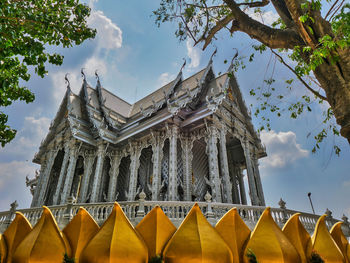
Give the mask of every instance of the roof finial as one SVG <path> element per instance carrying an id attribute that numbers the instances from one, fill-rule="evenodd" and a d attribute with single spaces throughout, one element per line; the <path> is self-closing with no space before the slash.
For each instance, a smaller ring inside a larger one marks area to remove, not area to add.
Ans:
<path id="1" fill-rule="evenodd" d="M 187 59 L 183 58 L 184 62 L 180 70 L 181 73 L 186 64 L 186 60 Z"/>
<path id="2" fill-rule="evenodd" d="M 84 71 L 85 68 L 81 68 L 81 73 L 84 81 L 86 81 L 86 77 Z"/>
<path id="3" fill-rule="evenodd" d="M 97 68 L 95 71 L 95 76 L 98 82 L 100 82 L 100 80 L 99 76 L 97 72 L 98 72 Z"/>
<path id="4" fill-rule="evenodd" d="M 238 49 L 237 48 L 233 48 L 236 52 L 231 61 L 231 63 L 229 67 L 228 72 L 232 71 L 233 67 L 233 63 L 236 58 L 237 58 L 238 54 Z"/>
<path id="5" fill-rule="evenodd" d="M 70 82 L 68 78 L 69 73 L 66 73 L 65 76 L 65 81 L 67 85 L 67 89 L 70 91 L 71 90 L 70 86 Z"/>
<path id="6" fill-rule="evenodd" d="M 216 47 L 210 58 L 210 62 L 212 62 L 213 57 L 216 55 L 217 51 L 217 47 Z"/>

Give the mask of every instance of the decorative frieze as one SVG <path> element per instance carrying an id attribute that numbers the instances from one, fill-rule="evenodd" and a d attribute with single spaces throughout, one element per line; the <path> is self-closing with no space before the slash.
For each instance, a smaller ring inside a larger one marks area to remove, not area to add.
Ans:
<path id="1" fill-rule="evenodd" d="M 104 159 L 106 152 L 106 147 L 102 140 L 100 141 L 97 147 L 97 156 L 96 167 L 94 176 L 93 180 L 91 196 L 90 200 L 92 203 L 97 202 L 99 202 L 98 197 L 99 199 L 99 192 L 100 192 L 103 167 Z"/>
<path id="2" fill-rule="evenodd" d="M 137 187 L 138 171 L 140 163 L 140 157 L 142 148 L 139 144 L 135 143 L 131 145 L 131 155 L 130 172 L 129 191 L 128 190 L 127 199 L 129 201 L 134 201 L 137 193 Z"/>
<path id="3" fill-rule="evenodd" d="M 184 176 L 184 200 L 187 201 L 192 201 L 192 165 L 193 155 L 192 151 L 193 143 L 194 142 L 193 138 L 186 134 L 184 137 L 183 135 L 181 139 L 182 151 L 183 166 Z"/>
<path id="4" fill-rule="evenodd" d="M 78 199 L 78 201 L 82 203 L 86 203 L 89 197 L 88 190 L 91 179 L 91 175 L 93 174 L 93 170 L 92 172 L 94 162 L 96 157 L 96 154 L 94 150 L 86 150 L 84 153 L 84 174 L 82 180 L 80 192 Z"/>
<path id="5" fill-rule="evenodd" d="M 175 125 L 173 125 L 170 130 L 171 130 L 171 134 L 169 140 L 169 180 L 168 191 L 169 201 L 176 201 L 177 199 L 177 184 L 178 186 L 177 177 L 177 143 L 179 131 L 179 128 Z"/>
<path id="6" fill-rule="evenodd" d="M 115 201 L 116 201 L 117 197 L 116 188 L 117 190 L 117 181 L 119 173 L 119 166 L 122 158 L 119 152 L 115 153 L 116 154 L 111 155 L 111 167 L 109 171 L 110 180 L 109 182 L 108 197 L 108 201 L 112 202 Z"/>

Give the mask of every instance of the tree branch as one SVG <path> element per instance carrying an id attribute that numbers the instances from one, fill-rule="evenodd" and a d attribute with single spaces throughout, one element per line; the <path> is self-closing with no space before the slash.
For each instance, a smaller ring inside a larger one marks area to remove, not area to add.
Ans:
<path id="1" fill-rule="evenodd" d="M 250 7 L 250 8 L 255 7 L 261 7 L 265 6 L 269 4 L 270 0 L 261 0 L 263 1 L 249 2 L 241 3 L 237 3 L 238 6 L 244 5 Z"/>
<path id="2" fill-rule="evenodd" d="M 298 79 L 302 82 L 307 89 L 317 97 L 323 100 L 327 101 L 327 98 L 322 95 L 318 92 L 311 88 L 296 72 L 292 67 L 287 64 L 281 56 L 272 49 L 271 48 L 271 52 L 281 60 L 279 61 L 295 74 Z"/>
<path id="3" fill-rule="evenodd" d="M 240 9 L 238 5 L 232 0 L 222 0 L 227 4 L 231 11 L 236 23 L 235 24 L 237 31 L 243 32 L 247 34 L 252 38 L 256 39 L 271 48 L 283 48 L 292 49 L 296 46 L 305 44 L 295 30 L 291 29 L 274 29 L 257 21 L 250 17 Z"/>

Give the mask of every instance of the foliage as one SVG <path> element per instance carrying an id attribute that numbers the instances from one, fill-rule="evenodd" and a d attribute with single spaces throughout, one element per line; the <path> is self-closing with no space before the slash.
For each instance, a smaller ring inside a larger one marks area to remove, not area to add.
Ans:
<path id="1" fill-rule="evenodd" d="M 312 251 L 311 255 L 309 259 L 309 263 L 324 263 L 324 261 L 321 257 L 316 251 Z"/>
<path id="2" fill-rule="evenodd" d="M 248 251 L 246 255 L 247 259 L 248 257 L 248 262 L 251 263 L 258 263 L 257 258 L 256 260 L 256 255 L 254 253 L 251 249 L 248 249 Z"/>
<path id="3" fill-rule="evenodd" d="M 330 104 L 330 108 L 324 111 L 322 123 L 312 133 L 315 141 L 315 145 L 311 152 L 316 152 L 320 145 L 329 134 L 340 136 L 339 127 L 335 121 L 339 115 L 339 110 L 335 111 L 335 105 L 339 105 L 333 98 L 329 98 L 326 90 L 333 89 L 339 89 L 328 79 L 320 81 L 324 74 L 316 74 L 320 66 L 334 66 L 342 70 L 341 65 L 345 71 L 349 70 L 347 62 L 338 65 L 342 58 L 348 61 L 350 42 L 350 4 L 344 4 L 344 1 L 335 1 L 324 17 L 320 11 L 327 12 L 321 9 L 325 6 L 320 0 L 310 1 L 267 0 L 259 1 L 240 1 L 218 0 L 207 1 L 201 0 L 162 0 L 159 8 L 154 11 L 155 21 L 158 26 L 165 22 L 178 22 L 178 28 L 175 34 L 181 41 L 191 37 L 195 45 L 203 42 L 203 50 L 214 40 L 219 31 L 227 31 L 231 36 L 236 32 L 244 32 L 261 43 L 251 46 L 255 52 L 245 57 L 241 56 L 235 63 L 235 70 L 245 67 L 243 60 L 251 62 L 256 58 L 255 54 L 270 51 L 275 55 L 275 60 L 279 61 L 293 73 L 296 77 L 285 81 L 285 87 L 281 87 L 275 83 L 274 74 L 275 62 L 270 76 L 265 78 L 260 86 L 250 90 L 251 96 L 256 96 L 259 104 L 254 106 L 254 115 L 261 118 L 261 124 L 258 130 L 271 129 L 270 118 L 266 113 L 274 113 L 277 117 L 286 116 L 296 120 L 303 113 L 313 111 L 313 107 L 326 101 Z M 270 26 L 246 15 L 251 8 L 257 17 L 263 17 L 263 7 L 271 4 L 280 17 Z M 301 96 L 299 90 L 300 82 L 307 89 Z M 336 154 L 340 153 L 340 148 L 334 144 L 333 149 Z M 292 61 L 295 66 L 287 65 Z M 350 138 L 343 135 L 350 142 Z M 270 60 L 268 67 L 272 64 Z M 329 76 L 336 78 L 340 76 Z M 338 99 L 343 96 L 338 95 Z"/>
<path id="4" fill-rule="evenodd" d="M 94 38 L 96 31 L 88 27 L 86 19 L 90 16 L 90 9 L 87 5 L 79 3 L 79 0 L 25 0 L 21 1 L 15 0 L 0 1 L 0 107 L 5 107 L 10 105 L 15 101 L 20 100 L 29 103 L 34 101 L 35 97 L 33 93 L 26 87 L 21 85 L 21 81 L 28 81 L 31 77 L 28 71 L 28 67 L 33 67 L 36 74 L 43 78 L 47 72 L 45 64 L 47 62 L 54 65 L 61 65 L 63 61 L 63 56 L 56 53 L 49 53 L 46 49 L 47 45 L 61 46 L 65 48 L 80 44 L 85 40 L 89 38 Z M 15 137 L 16 131 L 7 124 L 8 117 L 4 112 L 0 111 L 0 140 L 2 147 Z"/>
<path id="5" fill-rule="evenodd" d="M 152 263 L 162 263 L 163 261 L 161 255 L 157 255 L 153 257 L 147 262 Z"/>
<path id="6" fill-rule="evenodd" d="M 64 255 L 63 262 L 64 263 L 75 263 L 75 258 L 70 258 L 67 254 L 66 252 Z"/>

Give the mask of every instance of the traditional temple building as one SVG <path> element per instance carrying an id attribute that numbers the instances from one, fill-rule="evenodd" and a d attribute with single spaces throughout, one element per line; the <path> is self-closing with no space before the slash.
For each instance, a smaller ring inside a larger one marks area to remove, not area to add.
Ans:
<path id="1" fill-rule="evenodd" d="M 132 105 L 103 88 L 97 74 L 97 84 L 94 89 L 87 82 L 83 72 L 83 85 L 78 95 L 73 93 L 68 82 L 67 89 L 58 111 L 50 126 L 49 131 L 33 161 L 41 166 L 40 171 L 34 179 L 26 181 L 33 195 L 31 207 L 65 204 L 68 197 L 74 197 L 77 203 L 90 203 L 137 200 L 139 193 L 143 191 L 146 200 L 161 201 L 203 201 L 207 191 L 212 197 L 213 202 L 224 203 L 247 204 L 247 192 L 253 205 L 264 206 L 265 202 L 257 160 L 267 155 L 251 122 L 251 118 L 243 99 L 231 65 L 226 73 L 219 76 L 214 75 L 212 57 L 206 68 L 186 79 L 183 78 L 182 68 L 174 80 Z M 243 169 L 247 170 L 249 189 L 245 189 L 243 178 Z"/>

